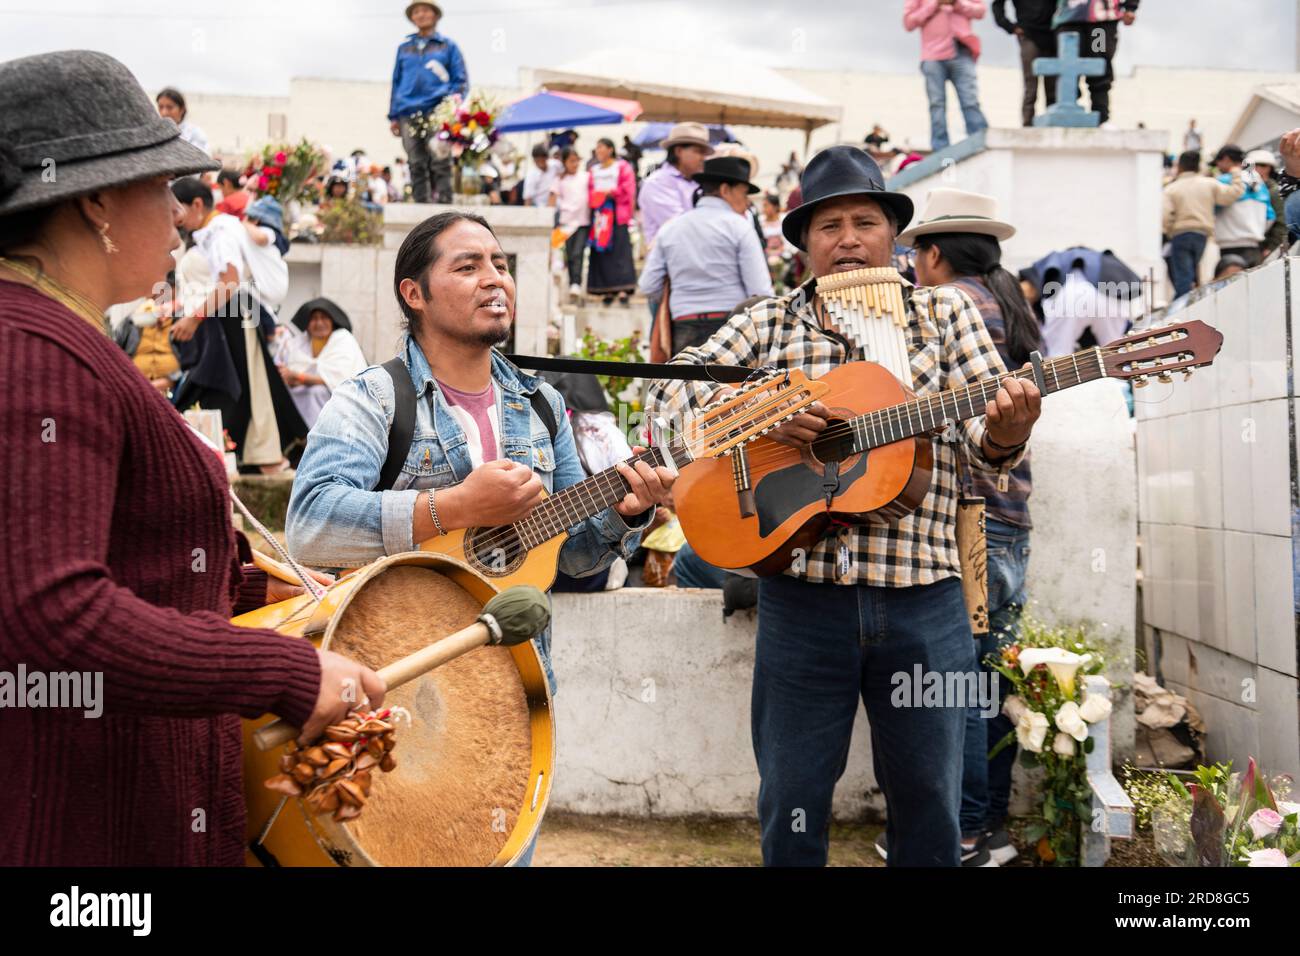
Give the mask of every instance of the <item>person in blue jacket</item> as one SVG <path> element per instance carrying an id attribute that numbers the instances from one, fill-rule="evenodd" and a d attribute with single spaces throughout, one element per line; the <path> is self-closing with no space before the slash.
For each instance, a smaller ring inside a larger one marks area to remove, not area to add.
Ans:
<path id="1" fill-rule="evenodd" d="M 429 118 L 436 107 L 446 96 L 454 95 L 465 96 L 468 88 L 467 70 L 459 47 L 452 39 L 434 31 L 442 16 L 442 9 L 433 2 L 416 2 L 406 6 L 406 16 L 418 30 L 404 39 L 398 50 L 392 79 L 389 118 L 393 135 L 400 136 L 409 161 L 413 201 L 448 203 L 452 202 L 452 172 L 450 155 L 436 158 L 432 150 L 433 128 Z"/>

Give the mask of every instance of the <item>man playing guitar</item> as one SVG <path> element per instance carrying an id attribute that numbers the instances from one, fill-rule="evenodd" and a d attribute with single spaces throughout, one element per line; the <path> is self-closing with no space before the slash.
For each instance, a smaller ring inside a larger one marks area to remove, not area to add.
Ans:
<path id="1" fill-rule="evenodd" d="M 974 645 L 962 593 L 955 535 L 957 445 L 934 442 L 933 481 L 921 506 L 913 513 L 880 524 L 832 527 L 786 574 L 762 579 L 752 701 L 752 734 L 760 776 L 759 811 L 764 862 L 769 865 L 823 865 L 826 861 L 833 789 L 846 764 L 859 696 L 867 708 L 877 780 L 887 799 L 889 865 L 957 865 L 963 856 L 958 820 L 966 700 L 943 700 L 939 706 L 897 707 L 893 701 L 897 674 L 965 675 L 975 669 Z M 768 300 L 733 318 L 704 345 L 682 351 L 674 362 L 798 368 L 816 379 L 842 363 L 870 358 L 834 328 L 814 292 L 816 276 L 892 265 L 895 237 L 913 216 L 909 198 L 885 191 L 877 164 L 856 147 L 835 146 L 814 156 L 801 178 L 804 203 L 785 218 L 783 230 L 790 241 L 807 252 L 814 280 L 789 295 Z M 912 379 L 902 383 L 922 396 L 1007 371 L 971 300 L 957 289 L 908 289 L 906 344 Z M 1035 385 L 1007 377 L 983 417 L 957 426 L 955 433 L 975 467 L 1006 473 L 1019 461 L 1040 407 Z M 726 392 L 686 382 L 658 381 L 648 394 L 648 414 L 676 423 Z M 772 434 L 787 445 L 808 446 L 826 428 L 831 412 L 819 402 Z"/>
<path id="2" fill-rule="evenodd" d="M 547 494 L 572 485 L 585 478 L 561 396 L 550 385 L 523 373 L 493 349 L 508 340 L 515 307 L 515 285 L 501 247 L 485 220 L 470 213 L 446 212 L 422 222 L 404 240 L 395 263 L 394 290 L 409 327 L 398 352 L 402 365 L 372 366 L 335 390 L 312 430 L 294 482 L 286 524 L 288 547 L 299 560 L 323 568 L 357 567 L 457 529 L 511 524 L 527 516 Z M 638 462 L 617 467 L 630 490 L 619 503 L 571 527 L 559 557 L 559 568 L 575 578 L 598 573 L 617 556 L 629 557 L 675 479 L 675 471 Z M 411 378 L 417 403 L 410 445 L 391 487 L 380 488 L 396 411 L 394 370 Z M 538 638 L 539 651 L 553 688 L 548 631 Z"/>

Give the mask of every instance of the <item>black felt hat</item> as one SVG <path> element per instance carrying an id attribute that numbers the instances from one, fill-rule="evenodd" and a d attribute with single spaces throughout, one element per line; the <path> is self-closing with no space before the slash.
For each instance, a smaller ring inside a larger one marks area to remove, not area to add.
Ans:
<path id="1" fill-rule="evenodd" d="M 149 97 L 125 65 L 105 54 L 91 51 L 59 51 L 0 63 L 0 216 L 30 210 L 89 193 L 163 175 L 176 176 L 221 169 L 219 163 L 180 138 L 179 126 L 159 115 Z"/>
<path id="2" fill-rule="evenodd" d="M 904 194 L 886 191 L 880 167 L 865 151 L 855 146 L 840 145 L 827 148 L 815 155 L 804 170 L 800 180 L 802 204 L 787 214 L 781 225 L 785 238 L 800 249 L 806 251 L 803 235 L 805 226 L 820 203 L 839 197 L 861 195 L 890 208 L 898 219 L 898 231 L 902 232 L 914 217 L 913 201 Z"/>
<path id="3" fill-rule="evenodd" d="M 352 328 L 349 318 L 342 308 L 328 298 L 321 297 L 310 301 L 301 306 L 295 313 L 291 321 L 293 325 L 304 331 L 306 331 L 312 313 L 317 310 L 325 312 L 331 319 L 336 329 L 342 329 L 351 332 Z"/>
<path id="4" fill-rule="evenodd" d="M 738 156 L 722 156 L 706 159 L 701 171 L 695 174 L 692 178 L 695 183 L 712 182 L 745 184 L 750 195 L 760 192 L 760 188 L 749 181 L 750 165 L 746 160 Z"/>

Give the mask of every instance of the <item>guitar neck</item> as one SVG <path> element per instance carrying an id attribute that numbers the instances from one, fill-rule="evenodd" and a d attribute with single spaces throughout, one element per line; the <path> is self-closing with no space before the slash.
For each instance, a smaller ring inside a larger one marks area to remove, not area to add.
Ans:
<path id="1" fill-rule="evenodd" d="M 990 378 L 890 407 L 863 414 L 850 420 L 857 450 L 866 450 L 942 428 L 946 422 L 966 420 L 984 414 L 987 405 L 996 394 L 1004 377 Z M 1043 361 L 1042 366 L 1046 395 L 1106 377 L 1101 348 L 1094 347 L 1069 355 Z M 1010 377 L 1030 381 L 1035 379 L 1031 368 L 1008 373 Z"/>
<path id="2" fill-rule="evenodd" d="M 523 544 L 530 549 L 550 540 L 574 526 L 618 503 L 631 491 L 630 485 L 615 468 L 610 468 L 549 495 L 526 517 L 513 525 Z M 629 459 L 628 465 L 641 460 L 654 468 L 667 464 L 661 448 L 655 447 Z M 678 468 L 692 460 L 683 439 L 679 438 L 669 443 L 670 453 Z"/>

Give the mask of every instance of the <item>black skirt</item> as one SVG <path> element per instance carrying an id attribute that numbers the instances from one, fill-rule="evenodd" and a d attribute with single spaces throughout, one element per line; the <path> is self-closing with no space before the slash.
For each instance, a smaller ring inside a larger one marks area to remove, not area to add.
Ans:
<path id="1" fill-rule="evenodd" d="M 597 294 L 613 294 L 633 291 L 636 287 L 636 276 L 628 225 L 614 224 L 610 247 L 604 252 L 591 251 L 588 274 L 587 292 Z"/>

